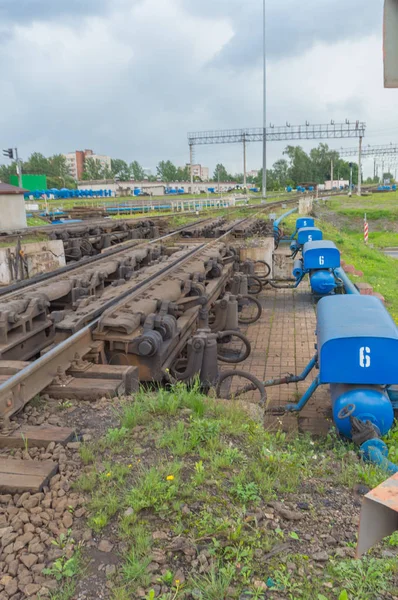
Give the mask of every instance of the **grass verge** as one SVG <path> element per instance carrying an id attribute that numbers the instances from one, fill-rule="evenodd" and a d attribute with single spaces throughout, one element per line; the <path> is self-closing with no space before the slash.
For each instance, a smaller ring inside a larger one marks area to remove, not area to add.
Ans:
<path id="1" fill-rule="evenodd" d="M 392 595 L 396 581 L 395 562 L 377 553 L 360 561 L 351 560 L 356 537 L 355 498 L 349 490 L 359 481 L 373 486 L 386 478 L 386 474 L 361 462 L 352 451 L 332 434 L 321 440 L 313 440 L 308 436 L 269 432 L 252 420 L 237 405 L 217 402 L 201 394 L 198 386 L 191 389 L 179 384 L 170 389 L 151 393 L 140 392 L 134 400 L 128 398 L 119 416 L 119 425 L 109 430 L 103 438 L 80 450 L 86 466 L 75 487 L 88 494 L 89 524 L 97 536 L 105 536 L 118 548 L 123 547 L 122 563 L 108 584 L 112 600 L 135 598 L 170 600 L 203 600 L 279 598 L 302 600 L 332 600 L 345 593 L 348 599 L 372 600 L 382 590 Z M 322 539 L 328 539 L 326 556 L 317 557 Z"/>

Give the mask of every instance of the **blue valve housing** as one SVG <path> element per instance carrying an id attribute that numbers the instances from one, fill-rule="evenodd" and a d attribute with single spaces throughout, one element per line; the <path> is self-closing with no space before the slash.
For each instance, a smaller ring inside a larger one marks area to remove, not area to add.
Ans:
<path id="1" fill-rule="evenodd" d="M 385 387 L 398 382 L 397 358 L 398 354 L 398 328 L 380 300 L 374 297 L 357 295 L 336 295 L 323 298 L 319 302 L 317 308 L 317 331 L 319 374 L 319 381 L 323 384 L 330 384 L 334 420 L 339 431 L 347 437 L 351 437 L 351 424 L 350 417 L 356 417 L 363 421 L 370 421 L 383 436 L 391 428 L 394 418 L 393 409 Z"/>
<path id="2" fill-rule="evenodd" d="M 296 220 L 296 230 L 298 230 L 302 228 L 313 227 L 315 222 L 313 218 L 311 217 L 301 217 Z"/>
<path id="3" fill-rule="evenodd" d="M 340 252 L 332 241 L 324 240 L 320 241 L 314 241 L 305 243 L 303 249 L 304 269 L 309 271 L 315 269 L 334 269 L 340 266 Z"/>
<path id="4" fill-rule="evenodd" d="M 299 246 L 303 246 L 306 242 L 318 241 L 323 239 L 323 235 L 321 230 L 315 227 L 306 227 L 298 230 L 297 239 Z"/>

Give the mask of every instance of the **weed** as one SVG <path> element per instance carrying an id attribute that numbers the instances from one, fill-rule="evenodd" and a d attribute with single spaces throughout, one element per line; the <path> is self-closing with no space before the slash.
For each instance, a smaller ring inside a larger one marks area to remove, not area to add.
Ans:
<path id="1" fill-rule="evenodd" d="M 73 544 L 74 542 L 73 538 L 71 537 L 72 533 L 72 529 L 68 529 L 67 533 L 60 533 L 59 539 L 55 540 L 55 539 L 51 540 L 51 543 L 57 547 L 61 549 L 65 549 L 68 544 Z"/>
<path id="2" fill-rule="evenodd" d="M 22 441 L 23 439 L 24 448 L 25 452 L 28 452 L 28 437 L 27 437 L 22 433 L 21 432 Z"/>
<path id="3" fill-rule="evenodd" d="M 91 500 L 90 505 L 91 516 L 89 518 L 89 526 L 97 532 L 101 531 L 108 523 L 110 518 L 114 516 L 118 512 L 121 507 L 121 503 L 119 494 L 115 490 L 111 489 L 107 491 L 101 489 L 95 494 Z"/>
<path id="4" fill-rule="evenodd" d="M 96 471 L 93 471 L 89 473 L 83 473 L 76 481 L 73 486 L 80 491 L 85 492 L 92 492 L 95 488 L 97 481 L 97 475 Z"/>
<path id="5" fill-rule="evenodd" d="M 123 426 L 119 428 L 109 428 L 105 436 L 105 440 L 109 447 L 110 446 L 117 445 L 121 443 L 121 442 L 125 440 L 129 433 L 129 429 Z"/>
<path id="6" fill-rule="evenodd" d="M 259 492 L 259 488 L 255 482 L 242 483 L 238 482 L 231 490 L 231 493 L 236 497 L 238 501 L 245 505 L 250 502 L 257 503 L 260 501 Z"/>
<path id="7" fill-rule="evenodd" d="M 130 583 L 134 582 L 134 583 L 145 587 L 149 585 L 151 578 L 150 573 L 146 570 L 151 561 L 150 557 L 140 555 L 133 547 L 128 554 L 125 562 L 122 568 L 122 572 L 126 581 Z"/>
<path id="8" fill-rule="evenodd" d="M 43 569 L 43 574 L 52 576 L 58 581 L 75 577 L 81 569 L 80 560 L 80 551 L 75 551 L 72 557 L 68 559 L 64 556 L 62 556 L 55 560 L 51 566 L 51 567 Z"/>
<path id="9" fill-rule="evenodd" d="M 58 406 L 58 410 L 63 411 L 73 407 L 74 406 L 72 402 L 68 400 L 63 400 L 65 401 L 61 401 Z"/>
<path id="10" fill-rule="evenodd" d="M 389 546 L 398 547 L 398 531 L 395 531 L 388 539 L 387 537 Z"/>
<path id="11" fill-rule="evenodd" d="M 180 463 L 175 462 L 168 466 L 162 465 L 157 468 L 153 467 L 148 470 L 142 469 L 136 484 L 126 495 L 126 503 L 137 513 L 144 509 L 153 508 L 157 513 L 167 509 L 171 502 L 176 498 L 179 484 L 179 475 L 181 467 Z"/>
<path id="12" fill-rule="evenodd" d="M 364 558 L 360 560 L 330 561 L 329 571 L 339 582 L 348 595 L 352 594 L 356 598 L 361 598 L 361 600 L 371 600 L 380 595 L 380 592 L 388 590 L 393 574 L 395 567 L 396 569 L 395 561 L 382 559 L 368 558 Z"/>
<path id="13" fill-rule="evenodd" d="M 95 460 L 95 453 L 93 448 L 91 445 L 85 444 L 84 443 L 80 446 L 79 451 L 79 453 L 83 464 L 87 465 L 94 462 Z"/>
<path id="14" fill-rule="evenodd" d="M 227 591 L 234 577 L 236 569 L 232 564 L 225 567 L 218 565 L 217 567 L 213 566 L 210 572 L 206 575 L 199 575 L 192 578 L 188 585 L 189 589 L 197 590 L 196 594 L 201 598 L 205 598 L 207 600 L 220 600 L 228 596 Z"/>

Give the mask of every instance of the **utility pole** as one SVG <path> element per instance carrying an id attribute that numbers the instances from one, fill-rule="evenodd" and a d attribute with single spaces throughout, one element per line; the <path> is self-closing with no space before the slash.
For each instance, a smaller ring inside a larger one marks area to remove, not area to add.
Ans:
<path id="1" fill-rule="evenodd" d="M 357 192 L 358 196 L 361 196 L 361 192 L 362 172 L 362 136 L 360 136 L 359 139 L 359 144 L 358 165 L 358 188 Z"/>
<path id="2" fill-rule="evenodd" d="M 262 188 L 262 197 L 266 200 L 267 175 L 266 174 L 266 108 L 266 5 L 265 0 L 263 0 L 263 165 Z"/>
<path id="3" fill-rule="evenodd" d="M 333 165 L 334 167 L 333 162 L 333 157 L 331 160 L 331 188 L 333 191 Z"/>
<path id="4" fill-rule="evenodd" d="M 15 148 L 15 157 L 17 165 L 18 183 L 20 188 L 22 188 L 22 169 L 21 162 L 18 156 L 18 150 L 19 149 Z"/>
<path id="5" fill-rule="evenodd" d="M 375 183 L 376 177 L 376 158 L 374 158 L 374 173 L 373 180 Z"/>
<path id="6" fill-rule="evenodd" d="M 349 197 L 353 196 L 352 195 L 352 183 L 353 167 L 353 163 L 351 162 L 349 163 L 350 169 L 350 176 L 349 193 Z"/>
<path id="7" fill-rule="evenodd" d="M 18 177 L 18 184 L 21 189 L 22 187 L 22 169 L 21 162 L 18 156 L 18 152 L 17 148 L 10 148 L 6 149 L 3 149 L 3 155 L 11 160 L 15 158 L 16 164 L 16 169 Z"/>
<path id="8" fill-rule="evenodd" d="M 246 137 L 244 133 L 243 138 L 243 183 L 245 190 L 247 186 L 246 161 Z"/>
<path id="9" fill-rule="evenodd" d="M 191 192 L 193 195 L 193 144 L 190 144 L 190 172 L 191 188 Z"/>

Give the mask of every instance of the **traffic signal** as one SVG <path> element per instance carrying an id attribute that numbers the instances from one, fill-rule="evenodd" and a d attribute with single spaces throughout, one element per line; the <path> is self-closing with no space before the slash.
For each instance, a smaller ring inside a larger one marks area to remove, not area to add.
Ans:
<path id="1" fill-rule="evenodd" d="M 11 161 L 14 157 L 14 152 L 12 148 L 8 148 L 10 149 L 3 149 L 3 155 L 11 159 Z"/>

